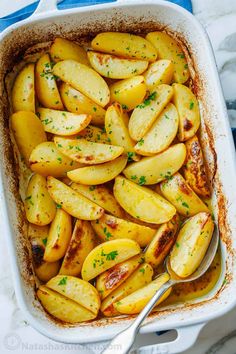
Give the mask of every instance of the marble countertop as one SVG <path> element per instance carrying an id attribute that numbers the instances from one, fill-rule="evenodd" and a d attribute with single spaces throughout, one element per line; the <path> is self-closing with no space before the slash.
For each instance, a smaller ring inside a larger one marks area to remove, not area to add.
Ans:
<path id="1" fill-rule="evenodd" d="M 24 317 L 18 307 L 15 298 L 9 261 L 7 253 L 3 252 L 0 259 L 0 352 L 3 354 L 14 352 L 18 354 L 27 353 L 39 353 L 55 352 L 58 354 L 71 353 L 92 353 L 89 347 L 83 347 L 76 345 L 67 345 L 54 342 L 43 336 L 36 331 L 25 321 Z M 236 0 L 192 0 L 194 13 L 205 27 L 208 33 L 215 52 L 217 63 L 226 100 L 231 101 L 236 100 Z M 236 308 L 229 313 L 221 318 L 208 323 L 201 332 L 197 341 L 193 347 L 183 354 L 236 354 Z M 0 16 L 3 16 L 16 10 L 33 1 L 31 0 L 0 0 Z M 137 344 L 142 343 L 142 345 L 156 343 L 171 338 L 172 334 L 168 333 L 160 336 L 154 335 L 140 335 L 137 340 Z M 228 110 L 232 126 L 236 127 L 236 110 Z M 4 246 L 4 235 L 0 234 L 0 243 Z M 101 348 L 93 348 L 93 353 L 99 353 Z M 2 218 L 0 213 L 0 224 Z"/>

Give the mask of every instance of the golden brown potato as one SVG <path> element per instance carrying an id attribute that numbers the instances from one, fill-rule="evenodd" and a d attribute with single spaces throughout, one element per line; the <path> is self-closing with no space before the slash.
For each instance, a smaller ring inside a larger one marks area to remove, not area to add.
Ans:
<path id="1" fill-rule="evenodd" d="M 106 111 L 99 105 L 94 102 L 86 96 L 66 83 L 62 83 L 60 87 L 60 92 L 63 103 L 68 111 L 79 114 L 85 114 L 92 115 L 92 124 L 99 125 L 105 124 L 104 123 L 105 113 Z"/>
<path id="2" fill-rule="evenodd" d="M 95 235 L 93 229 L 88 221 L 81 220 L 77 220 L 75 224 L 71 239 L 65 254 L 60 270 L 60 274 L 75 276 L 79 276 L 82 268 L 82 265 L 85 259 L 90 252 L 96 245 Z"/>
<path id="3" fill-rule="evenodd" d="M 196 193 L 201 197 L 210 198 L 210 190 L 207 176 L 206 171 L 203 155 L 200 143 L 196 135 L 191 138 L 185 143 L 187 153 L 185 162 L 183 170 L 184 172 L 184 176 L 187 182 L 194 191 Z"/>
<path id="4" fill-rule="evenodd" d="M 84 139 L 88 141 L 97 143 L 110 144 L 111 142 L 111 140 L 107 135 L 104 127 L 102 128 L 97 127 L 92 125 L 88 125 L 87 127 L 78 134 L 76 138 L 79 139 L 83 138 Z"/>
<path id="5" fill-rule="evenodd" d="M 68 172 L 67 175 L 73 182 L 79 183 L 87 185 L 96 185 L 105 183 L 111 180 L 121 173 L 125 167 L 127 163 L 127 156 L 121 154 L 121 156 L 109 162 L 97 165 L 86 167 L 79 168 L 73 171 Z"/>
<path id="6" fill-rule="evenodd" d="M 58 76 L 61 80 L 67 83 L 73 87 L 78 90 L 100 106 L 104 107 L 109 102 L 110 98 L 110 92 L 106 82 L 96 71 L 85 65 L 73 60 L 64 60 L 59 62 L 53 67 L 53 71 L 54 75 Z"/>
<path id="7" fill-rule="evenodd" d="M 37 113 L 44 127 L 44 131 L 54 134 L 68 136 L 78 133 L 87 127 L 91 120 L 92 116 L 85 114 L 77 114 L 69 112 L 63 111 L 54 110 L 46 108 L 38 108 Z"/>
<path id="8" fill-rule="evenodd" d="M 48 262 L 54 262 L 62 258 L 65 254 L 71 238 L 72 230 L 72 221 L 71 216 L 62 209 L 58 208 L 56 214 L 56 215 L 50 226 L 47 242 L 44 255 L 44 260 Z"/>
<path id="9" fill-rule="evenodd" d="M 139 266 L 124 282 L 104 299 L 101 306 L 101 311 L 104 315 L 108 317 L 113 316 L 119 314 L 117 310 L 115 309 L 114 304 L 130 294 L 150 283 L 153 275 L 153 269 L 149 264 L 145 263 Z"/>
<path id="10" fill-rule="evenodd" d="M 35 87 L 38 100 L 44 107 L 59 110 L 63 110 L 63 106 L 59 92 L 57 86 L 56 80 L 54 75 L 52 71 L 52 65 L 48 54 L 44 54 L 38 61 L 36 64 L 35 73 Z"/>
<path id="11" fill-rule="evenodd" d="M 87 198 L 100 206 L 107 211 L 113 215 L 118 217 L 122 217 L 124 216 L 124 212 L 120 206 L 117 202 L 112 193 L 105 185 L 96 185 L 98 186 L 85 185 L 76 183 L 72 183 L 70 187 Z"/>
<path id="12" fill-rule="evenodd" d="M 73 160 L 81 163 L 90 164 L 88 165 L 98 164 L 106 162 L 113 160 L 118 157 L 123 153 L 124 149 L 123 147 L 105 144 L 91 142 L 84 139 L 77 139 L 73 137 L 65 137 L 55 136 L 54 141 L 58 150 Z"/>
<path id="13" fill-rule="evenodd" d="M 97 71 L 101 75 L 108 78 L 115 79 L 122 79 L 129 78 L 142 73 L 147 69 L 148 65 L 148 61 L 131 59 L 126 59 L 117 57 L 113 55 L 107 54 L 92 51 L 88 51 L 88 58 L 93 69 Z"/>
<path id="14" fill-rule="evenodd" d="M 125 281 L 140 265 L 143 261 L 143 259 L 142 255 L 139 255 L 134 257 L 116 265 L 98 276 L 96 280 L 96 289 L 97 289 L 102 300 L 105 298 Z"/>
<path id="15" fill-rule="evenodd" d="M 149 90 L 154 90 L 156 85 L 165 84 L 170 84 L 172 80 L 174 71 L 174 66 L 171 60 L 162 59 L 150 64 L 150 65 L 147 70 L 143 75 L 145 79 L 145 82 Z"/>
<path id="16" fill-rule="evenodd" d="M 209 210 L 202 200 L 198 197 L 190 187 L 182 176 L 177 172 L 171 179 L 163 181 L 160 185 L 162 194 L 168 201 L 174 205 L 177 211 L 182 215 L 188 216 L 192 216 L 198 213 L 203 211 L 208 212 Z"/>
<path id="17" fill-rule="evenodd" d="M 145 252 L 145 262 L 149 263 L 153 268 L 157 268 L 164 260 L 168 254 L 173 245 L 175 241 L 177 232 L 179 225 L 179 217 L 177 213 L 170 221 L 160 226 Z"/>
<path id="18" fill-rule="evenodd" d="M 115 309 L 120 313 L 125 314 L 135 314 L 141 312 L 143 308 L 144 308 L 154 295 L 161 287 L 165 283 L 168 281 L 169 277 L 168 273 L 164 273 L 147 285 L 116 302 L 114 304 Z M 168 297 L 172 289 L 168 289 L 164 294 L 158 301 L 155 305 L 158 305 Z"/>
<path id="19" fill-rule="evenodd" d="M 152 62 L 156 60 L 157 54 L 156 50 L 152 44 L 141 36 L 139 36 L 127 33 L 113 32 L 106 32 L 104 33 L 100 33 L 92 40 L 91 44 L 93 49 L 99 51 L 127 58 L 151 61 Z"/>
<path id="20" fill-rule="evenodd" d="M 21 111 L 28 111 L 35 112 L 35 95 L 34 72 L 34 64 L 30 63 L 25 65 L 21 71 L 20 71 L 15 80 L 12 91 L 12 102 L 13 110 L 14 112 Z"/>
<path id="21" fill-rule="evenodd" d="M 139 161 L 128 165 L 123 172 L 126 177 L 134 182 L 138 184 L 141 183 L 144 185 L 149 185 L 158 183 L 165 179 L 169 179 L 175 173 L 179 170 L 184 163 L 186 155 L 186 149 L 184 144 L 176 144 L 171 146 L 166 150 L 154 156 L 148 157 L 144 157 Z"/>
<path id="22" fill-rule="evenodd" d="M 38 118 L 34 113 L 30 112 L 22 111 L 13 114 L 10 119 L 10 125 L 19 150 L 27 165 L 29 165 L 29 160 L 31 153 L 36 146 L 41 143 L 47 140 L 45 132 L 42 124 Z"/>
<path id="23" fill-rule="evenodd" d="M 143 76 L 136 76 L 131 78 L 117 81 L 110 86 L 111 99 L 111 103 L 116 102 L 120 103 L 122 107 L 123 110 L 128 111 L 134 109 L 137 105 L 141 104 L 146 94 L 147 89 L 146 86 Z"/>
<path id="24" fill-rule="evenodd" d="M 31 153 L 29 160 L 31 170 L 41 175 L 46 176 L 61 177 L 66 176 L 66 172 L 85 166 L 77 162 L 64 155 L 58 150 L 53 142 L 43 142 L 35 147 Z"/>
<path id="25" fill-rule="evenodd" d="M 198 103 L 196 96 L 192 92 L 189 88 L 184 85 L 178 84 L 173 84 L 174 93 L 173 97 L 173 101 L 177 109 L 179 116 L 179 122 L 178 139 L 181 141 L 185 141 L 194 136 L 198 129 L 200 125 L 200 115 Z"/>
<path id="26" fill-rule="evenodd" d="M 59 261 L 53 262 L 45 262 L 43 259 L 46 244 L 49 230 L 49 226 L 39 226 L 32 224 L 28 224 L 28 235 L 31 245 L 31 249 L 34 268 L 35 273 L 39 280 L 46 282 L 58 274 L 60 267 Z"/>
<path id="27" fill-rule="evenodd" d="M 49 176 L 47 179 L 47 187 L 50 194 L 53 200 L 59 205 L 70 215 L 80 219 L 87 220 L 94 220 L 99 218 L 104 214 L 104 210 L 96 204 L 91 201 L 83 196 L 82 194 L 78 193 L 68 186 L 62 182 L 58 180 L 53 177 Z"/>
<path id="28" fill-rule="evenodd" d="M 178 130 L 178 126 L 179 122 L 178 113 L 175 107 L 172 103 L 169 103 L 157 118 L 156 120 L 150 129 L 143 137 L 143 138 L 138 141 L 134 148 L 136 152 L 142 155 L 147 156 L 151 156 L 155 154 L 159 153 L 163 151 L 170 146 L 176 136 Z"/>
<path id="29" fill-rule="evenodd" d="M 174 81 L 177 82 L 182 83 L 186 82 L 189 78 L 190 74 L 184 52 L 179 44 L 175 39 L 164 32 L 152 32 L 147 34 L 146 39 L 151 42 L 156 49 L 158 54 L 158 58 L 163 59 L 167 59 L 171 60 L 174 66 Z"/>
<path id="30" fill-rule="evenodd" d="M 137 242 L 129 239 L 119 239 L 105 242 L 101 244 L 96 247 L 89 253 L 84 262 L 82 268 L 81 274 L 83 279 L 89 281 L 94 278 L 108 269 L 113 267 L 118 264 L 140 253 L 141 251 L 140 247 Z"/>
<path id="31" fill-rule="evenodd" d="M 176 212 L 175 207 L 162 197 L 153 191 L 145 187 L 136 184 L 121 176 L 116 177 L 113 192 L 114 190 L 114 195 L 118 202 L 130 215 L 143 221 L 155 224 L 160 224 L 169 221 L 173 217 Z"/>
<path id="32" fill-rule="evenodd" d="M 186 221 L 179 233 L 177 239 L 170 256 L 170 264 L 173 271 L 180 277 L 184 278 L 190 276 L 198 267 L 202 261 L 204 257 L 208 247 L 214 230 L 214 224 L 211 217 L 210 213 L 201 212 Z"/>
<path id="33" fill-rule="evenodd" d="M 148 227 L 144 226 L 122 219 L 106 214 L 104 214 L 100 219 L 91 223 L 97 235 L 103 242 L 109 240 L 115 239 L 126 238 L 131 239 L 139 243 L 140 247 L 144 247 L 151 242 L 152 239 L 155 234 L 156 230 Z"/>
<path id="34" fill-rule="evenodd" d="M 25 207 L 26 217 L 29 222 L 41 226 L 46 225 L 50 223 L 54 219 L 56 211 L 56 206 L 49 193 L 48 194 L 46 179 L 42 176 L 38 174 L 34 174 L 31 178 L 27 187 L 25 201 L 24 200 Z"/>
<path id="35" fill-rule="evenodd" d="M 149 131 L 155 121 L 164 108 L 170 101 L 173 95 L 173 89 L 171 86 L 164 84 L 155 87 L 154 89 L 146 99 L 134 109 L 131 115 L 129 122 L 129 132 L 132 139 L 136 141 L 140 141 Z"/>
<path id="36" fill-rule="evenodd" d="M 76 43 L 64 38 L 55 38 L 55 39 L 53 43 L 50 48 L 50 54 L 54 62 L 56 62 L 69 59 L 75 60 L 82 64 L 89 65 L 89 61 L 88 60 L 86 51 L 80 46 Z"/>

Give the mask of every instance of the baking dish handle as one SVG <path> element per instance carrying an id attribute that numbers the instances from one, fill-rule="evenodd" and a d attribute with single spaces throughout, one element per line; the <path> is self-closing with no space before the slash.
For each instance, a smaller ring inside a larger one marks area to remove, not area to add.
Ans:
<path id="1" fill-rule="evenodd" d="M 130 354 L 170 354 L 181 353 L 186 350 L 193 346 L 196 341 L 201 330 L 205 325 L 207 323 L 202 323 L 194 325 L 191 326 L 183 327 L 176 329 L 177 333 L 177 337 L 174 341 L 163 343 L 156 344 L 142 347 L 136 349 L 131 351 Z"/>

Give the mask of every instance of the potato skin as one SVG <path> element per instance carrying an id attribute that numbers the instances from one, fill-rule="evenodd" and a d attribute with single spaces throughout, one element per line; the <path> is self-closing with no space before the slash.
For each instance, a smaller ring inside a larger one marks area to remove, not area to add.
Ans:
<path id="1" fill-rule="evenodd" d="M 35 86 L 37 97 L 42 106 L 48 108 L 60 110 L 63 110 L 63 106 L 57 86 L 56 81 L 52 72 L 51 62 L 48 54 L 44 54 L 38 61 L 36 64 L 35 73 Z"/>
<path id="2" fill-rule="evenodd" d="M 186 149 L 187 154 L 185 163 L 183 167 L 184 176 L 186 180 L 190 186 L 194 191 L 196 193 L 201 197 L 210 198 L 210 190 L 207 176 L 206 171 L 203 155 L 200 143 L 196 135 L 191 138 L 185 143 Z"/>
<path id="3" fill-rule="evenodd" d="M 176 238 L 179 225 L 179 217 L 177 213 L 170 221 L 160 226 L 148 247 L 145 252 L 145 262 L 149 263 L 153 268 L 157 268 L 164 260 L 168 254 L 174 243 Z"/>
<path id="4" fill-rule="evenodd" d="M 180 277 L 184 278 L 190 276 L 198 267 L 202 261 L 209 245 L 214 229 L 214 224 L 211 217 L 211 213 L 201 212 L 186 221 L 180 231 L 177 238 L 175 245 L 172 250 L 170 257 L 170 264 L 173 271 Z"/>
<path id="5" fill-rule="evenodd" d="M 119 313 L 126 314 L 135 314 L 140 312 L 146 305 L 160 287 L 169 280 L 169 276 L 167 273 L 163 273 L 155 279 L 150 283 L 140 289 L 137 290 L 129 295 L 114 303 L 114 307 Z M 158 305 L 168 297 L 172 289 L 168 289 L 164 294 L 158 301 L 155 305 Z"/>
<path id="6" fill-rule="evenodd" d="M 140 265 L 141 264 L 143 259 L 142 255 L 138 255 L 124 262 L 118 264 L 99 275 L 96 280 L 96 288 L 98 291 L 102 300 L 105 298 L 125 281 Z"/>
<path id="7" fill-rule="evenodd" d="M 24 203 L 25 207 L 26 217 L 29 222 L 39 226 L 43 226 L 48 224 L 54 219 L 56 211 L 56 207 L 54 202 L 48 193 L 46 179 L 42 176 L 38 174 L 34 174 L 31 178 L 28 184 L 26 192 L 26 197 Z"/>
<path id="8" fill-rule="evenodd" d="M 95 239 L 95 235 L 93 229 L 88 221 L 82 220 L 77 219 L 74 227 L 72 235 L 61 266 L 59 273 L 61 274 L 75 276 L 79 276 L 82 268 L 82 265 L 85 259 L 90 252 L 95 247 L 97 243 Z"/>
<path id="9" fill-rule="evenodd" d="M 104 299 L 101 305 L 101 312 L 107 317 L 115 316 L 120 313 L 115 309 L 114 304 L 130 294 L 145 286 L 151 282 L 153 274 L 153 270 L 151 266 L 147 263 L 143 263 L 117 288 Z"/>
<path id="10" fill-rule="evenodd" d="M 185 216 L 192 216 L 202 211 L 209 212 L 208 208 L 205 204 L 194 192 L 187 183 L 180 173 L 177 173 L 168 180 L 161 182 L 160 186 L 162 194 L 168 201 L 174 205 L 178 213 Z"/>
<path id="11" fill-rule="evenodd" d="M 53 221 L 50 226 L 47 242 L 44 255 L 44 260 L 50 262 L 54 262 L 62 258 L 65 254 L 69 243 L 71 238 L 72 228 L 72 221 L 71 216 L 62 209 L 57 209 L 56 215 Z"/>
<path id="12" fill-rule="evenodd" d="M 34 68 L 34 64 L 30 63 L 25 65 L 21 71 L 20 71 L 15 80 L 12 91 L 12 102 L 13 110 L 14 112 L 21 111 L 30 111 L 34 113 L 35 111 L 35 97 Z"/>
<path id="13" fill-rule="evenodd" d="M 13 114 L 10 119 L 10 126 L 14 135 L 15 140 L 19 150 L 24 159 L 26 164 L 29 165 L 29 160 L 32 150 L 39 144 L 46 141 L 47 139 L 44 129 L 42 124 L 36 115 L 32 112 L 20 111 Z"/>
<path id="14" fill-rule="evenodd" d="M 145 79 L 145 82 L 149 90 L 153 91 L 155 87 L 156 86 L 160 84 L 169 84 L 171 83 L 174 71 L 174 66 L 171 60 L 162 59 L 155 62 L 149 65 L 148 69 L 146 71 L 143 75 Z"/>

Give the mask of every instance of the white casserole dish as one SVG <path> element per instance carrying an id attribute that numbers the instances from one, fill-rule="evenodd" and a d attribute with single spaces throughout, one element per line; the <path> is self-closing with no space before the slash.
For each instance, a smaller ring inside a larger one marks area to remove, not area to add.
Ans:
<path id="1" fill-rule="evenodd" d="M 152 315 L 141 329 L 141 333 L 146 333 L 169 329 L 177 329 L 179 335 L 175 341 L 155 346 L 155 353 L 175 353 L 182 352 L 193 344 L 205 323 L 229 311 L 236 303 L 236 268 L 234 264 L 236 241 L 236 189 L 234 185 L 236 178 L 235 152 L 227 114 L 212 50 L 206 34 L 201 26 L 193 16 L 181 7 L 165 1 L 153 0 L 144 1 L 140 0 L 125 1 L 60 11 L 56 10 L 56 0 L 41 0 L 38 8 L 33 16 L 8 28 L 0 36 L 0 97 L 1 181 L 1 189 L 3 220 L 3 231 L 6 237 L 11 259 L 16 294 L 20 308 L 32 326 L 45 335 L 55 340 L 67 343 L 82 343 L 108 340 L 129 324 L 132 318 L 101 319 L 90 323 L 73 326 L 63 326 L 48 317 L 35 297 L 35 285 L 30 258 L 28 252 L 26 236 L 17 186 L 13 158 L 9 140 L 8 121 L 8 105 L 4 82 L 4 77 L 25 50 L 36 43 L 50 40 L 57 36 L 72 38 L 77 34 L 81 36 L 103 31 L 116 30 L 135 32 L 155 30 L 161 25 L 178 34 L 186 45 L 192 58 L 196 75 L 194 80 L 201 109 L 202 119 L 202 144 L 208 163 L 214 189 L 214 213 L 217 219 L 217 211 L 219 207 L 218 221 L 221 238 L 222 262 L 222 275 L 213 291 L 204 298 L 193 303 L 170 307 Z M 222 282 L 226 276 L 228 282 Z"/>

